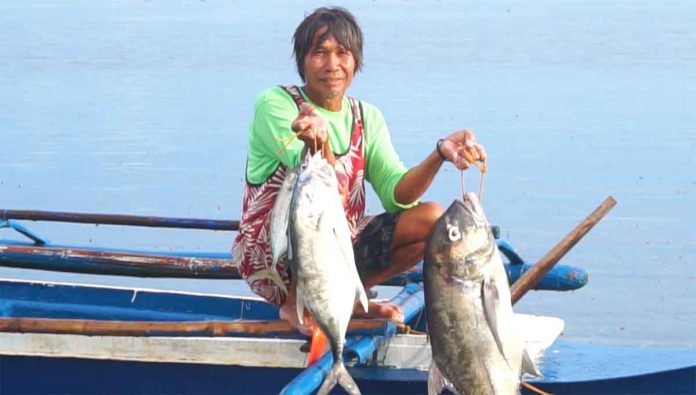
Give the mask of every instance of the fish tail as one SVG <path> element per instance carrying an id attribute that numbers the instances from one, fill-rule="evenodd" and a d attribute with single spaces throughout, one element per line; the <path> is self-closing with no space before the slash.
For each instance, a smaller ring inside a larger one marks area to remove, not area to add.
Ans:
<path id="1" fill-rule="evenodd" d="M 328 340 L 326 336 L 323 332 L 318 325 L 315 324 L 312 331 L 311 344 L 308 359 L 308 366 L 311 366 L 315 362 L 321 358 L 324 353 Z"/>
<path id="2" fill-rule="evenodd" d="M 348 372 L 341 360 L 335 361 L 330 371 L 327 375 L 322 385 L 316 395 L 327 395 L 338 383 L 349 395 L 360 395 L 361 393 L 357 385 L 352 377 Z"/>

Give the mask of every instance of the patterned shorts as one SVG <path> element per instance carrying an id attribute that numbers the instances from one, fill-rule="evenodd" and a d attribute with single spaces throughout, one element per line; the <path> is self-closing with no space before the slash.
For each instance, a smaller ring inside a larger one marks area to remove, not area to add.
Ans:
<path id="1" fill-rule="evenodd" d="M 375 217 L 369 222 L 361 233 L 353 247 L 354 251 L 357 270 L 361 277 L 365 275 L 379 271 L 389 266 L 390 260 L 391 245 L 395 232 L 396 224 L 399 217 L 399 212 L 390 214 L 388 213 L 383 213 Z"/>

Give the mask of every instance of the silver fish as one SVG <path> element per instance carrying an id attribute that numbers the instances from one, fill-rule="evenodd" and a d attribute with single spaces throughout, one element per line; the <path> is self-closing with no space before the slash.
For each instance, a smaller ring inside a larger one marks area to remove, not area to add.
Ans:
<path id="1" fill-rule="evenodd" d="M 288 169 L 284 180 L 278 192 L 272 209 L 270 215 L 270 243 L 272 258 L 272 262 L 269 273 L 277 273 L 276 268 L 279 260 L 285 255 L 289 260 L 291 257 L 288 250 L 288 229 L 290 205 L 295 185 L 299 171 L 299 167 L 294 169 Z M 288 289 L 278 275 L 270 278 L 286 293 Z"/>
<path id="2" fill-rule="evenodd" d="M 361 303 L 367 312 L 367 298 L 356 268 L 348 224 L 338 191 L 338 184 L 334 169 L 318 153 L 313 156 L 306 154 L 295 187 L 290 208 L 289 239 L 293 257 L 291 264 L 292 273 L 297 280 L 297 316 L 303 323 L 303 311 L 306 306 L 313 318 L 327 337 L 332 350 L 334 363 L 317 394 L 327 394 L 338 382 L 349 394 L 360 394 L 359 389 L 343 364 L 342 355 L 345 339 L 345 334 L 357 300 Z"/>
<path id="3" fill-rule="evenodd" d="M 469 193 L 464 196 L 463 201 L 455 200 L 435 225 L 427 242 L 424 260 L 424 285 L 427 317 L 433 360 L 428 381 L 428 394 L 439 394 L 445 387 L 458 394 L 519 394 L 520 378 L 523 371 L 536 371 L 531 360 L 524 349 L 522 340 L 516 331 L 508 281 L 500 254 L 484 212 L 475 194 Z"/>

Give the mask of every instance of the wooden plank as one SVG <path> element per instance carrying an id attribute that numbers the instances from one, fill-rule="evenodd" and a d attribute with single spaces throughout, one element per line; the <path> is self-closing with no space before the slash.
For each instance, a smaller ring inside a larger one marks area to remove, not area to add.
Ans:
<path id="1" fill-rule="evenodd" d="M 302 368 L 306 366 L 306 354 L 299 350 L 307 341 L 300 339 L 210 338 L 151 337 L 111 336 L 92 336 L 60 334 L 18 333 L 0 333 L 0 355 L 12 355 L 111 360 L 120 360 L 150 362 L 193 363 L 224 365 L 255 366 L 290 368 Z"/>
<path id="2" fill-rule="evenodd" d="M 94 336 L 150 336 L 154 335 L 183 336 L 194 334 L 201 336 L 260 335 L 294 335 L 298 332 L 286 322 L 281 320 L 263 321 L 125 321 L 73 319 L 27 318 L 0 318 L 0 332 L 33 333 L 76 334 Z M 348 331 L 353 331 L 383 333 L 388 325 L 389 321 L 385 319 L 353 319 L 349 324 Z"/>
<path id="3" fill-rule="evenodd" d="M 541 259 L 537 264 L 533 266 L 514 283 L 511 288 L 511 296 L 513 305 L 519 300 L 543 278 L 564 255 L 583 237 L 616 205 L 616 201 L 613 197 L 609 196 L 590 214 L 582 221 Z"/>
<path id="4" fill-rule="evenodd" d="M 171 337 L 161 336 L 149 337 L 127 336 L 93 336 L 69 334 L 19 333 L 0 332 L 0 355 L 14 355 L 111 360 L 123 360 L 149 362 L 192 363 L 227 365 L 302 368 L 306 367 L 306 353 L 300 351 L 307 341 L 301 339 L 230 337 Z M 397 334 L 380 345 L 374 357 L 367 362 L 369 366 L 426 370 L 431 366 L 431 353 L 427 335 L 405 335 Z M 552 343 L 563 329 L 563 321 L 557 318 L 516 314 L 516 327 L 520 330 L 526 345 L 535 344 L 535 354 Z"/>

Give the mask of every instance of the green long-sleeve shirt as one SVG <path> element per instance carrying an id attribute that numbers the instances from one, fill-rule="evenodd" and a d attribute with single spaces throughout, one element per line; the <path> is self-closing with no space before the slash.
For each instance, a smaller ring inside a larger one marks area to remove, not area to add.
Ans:
<path id="1" fill-rule="evenodd" d="M 254 118 L 248 130 L 248 153 L 246 175 L 248 183 L 259 184 L 270 178 L 280 162 L 293 169 L 299 164 L 304 143 L 295 138 L 283 152 L 283 147 L 294 134 L 290 126 L 298 114 L 298 108 L 291 96 L 280 87 L 274 87 L 261 92 L 256 100 Z M 394 150 L 386 123 L 382 114 L 376 107 L 361 101 L 363 110 L 365 159 L 366 163 L 366 179 L 372 186 L 386 211 L 393 212 L 414 206 L 416 202 L 404 205 L 397 202 L 394 196 L 395 187 L 407 170 Z M 330 146 L 335 155 L 342 155 L 349 149 L 353 118 L 349 100 L 344 97 L 341 110 L 336 112 L 323 109 L 314 103 L 300 90 L 305 100 L 314 105 L 321 115 L 325 117 L 329 124 L 328 136 Z"/>

